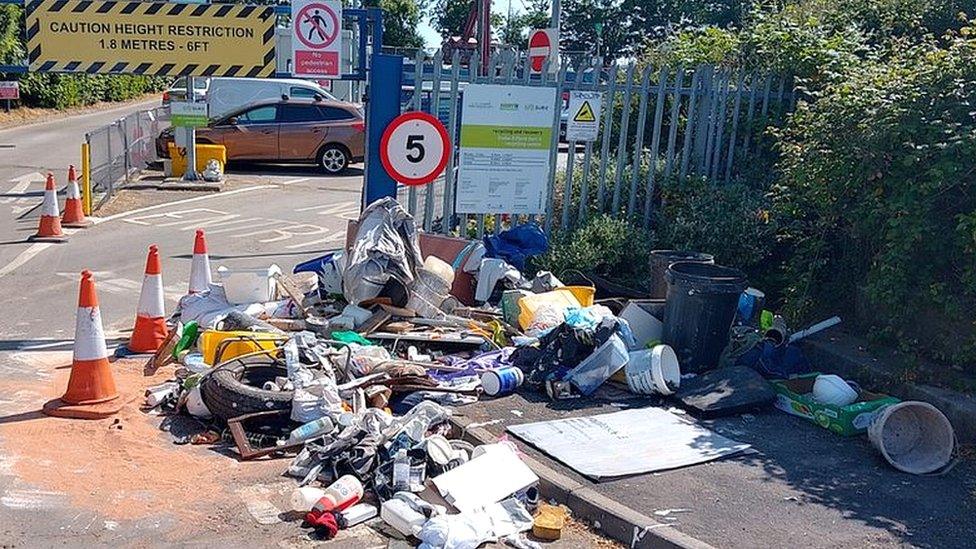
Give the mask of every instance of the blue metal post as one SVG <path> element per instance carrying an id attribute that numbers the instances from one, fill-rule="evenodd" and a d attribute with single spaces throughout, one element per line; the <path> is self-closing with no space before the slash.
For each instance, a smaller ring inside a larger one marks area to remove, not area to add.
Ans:
<path id="1" fill-rule="evenodd" d="M 396 197 L 397 183 L 385 172 L 380 159 L 380 143 L 382 135 L 387 126 L 400 114 L 400 108 L 403 62 L 402 56 L 373 53 L 371 58 L 368 83 L 367 114 L 367 153 L 364 192 L 364 207 L 376 200 L 385 197 Z"/>

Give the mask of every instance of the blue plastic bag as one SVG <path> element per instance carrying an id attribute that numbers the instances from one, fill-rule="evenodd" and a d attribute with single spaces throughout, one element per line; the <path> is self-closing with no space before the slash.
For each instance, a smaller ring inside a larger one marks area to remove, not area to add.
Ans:
<path id="1" fill-rule="evenodd" d="M 518 225 L 497 235 L 492 234 L 484 236 L 484 242 L 486 250 L 486 257 L 503 259 L 521 271 L 525 269 L 525 262 L 529 257 L 546 253 L 549 245 L 547 236 L 536 223 Z"/>

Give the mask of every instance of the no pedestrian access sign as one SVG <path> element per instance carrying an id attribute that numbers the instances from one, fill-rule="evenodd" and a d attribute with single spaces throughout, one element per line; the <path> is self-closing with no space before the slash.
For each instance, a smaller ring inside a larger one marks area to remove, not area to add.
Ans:
<path id="1" fill-rule="evenodd" d="M 380 156 L 382 164 L 391 178 L 404 185 L 423 185 L 433 181 L 444 171 L 451 149 L 447 130 L 439 120 L 430 114 L 419 112 L 409 112 L 399 116 L 390 123 L 382 135 L 380 146 Z"/>
<path id="2" fill-rule="evenodd" d="M 341 75 L 340 69 L 342 10 L 341 2 L 330 0 L 292 0 L 292 45 L 293 75 L 304 77 L 336 77 Z"/>
<path id="3" fill-rule="evenodd" d="M 275 73 L 275 16 L 273 7 L 248 5 L 195 5 L 157 2 L 65 0 L 34 0 L 27 4 L 27 33 L 29 70 L 35 72 L 66 72 L 128 74 L 162 76 L 189 75 L 193 76 L 268 77 Z"/>

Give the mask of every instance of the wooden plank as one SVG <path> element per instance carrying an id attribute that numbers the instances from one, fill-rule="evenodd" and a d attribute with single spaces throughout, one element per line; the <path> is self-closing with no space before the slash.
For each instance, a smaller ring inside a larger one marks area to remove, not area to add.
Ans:
<path id="1" fill-rule="evenodd" d="M 702 114 L 696 133 L 695 154 L 694 162 L 697 167 L 696 174 L 705 174 L 705 161 L 707 157 L 712 127 L 714 106 L 715 102 L 714 97 L 716 87 L 715 84 L 715 71 L 714 67 L 708 67 L 706 72 L 705 81 L 705 89 L 702 94 L 702 98 L 703 106 L 701 110 Z"/>
<path id="2" fill-rule="evenodd" d="M 667 86 L 668 71 L 666 67 L 662 67 L 658 80 L 659 82 L 655 108 L 655 115 L 652 130 L 652 140 L 650 152 L 650 164 L 647 181 L 647 187 L 644 206 L 643 223 L 644 227 L 650 226 L 656 178 L 656 172 L 661 133 L 662 128 L 666 86 Z"/>

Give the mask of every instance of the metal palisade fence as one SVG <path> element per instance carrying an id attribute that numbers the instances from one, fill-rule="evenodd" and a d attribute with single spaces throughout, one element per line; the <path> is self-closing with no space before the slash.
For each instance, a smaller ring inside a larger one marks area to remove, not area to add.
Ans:
<path id="1" fill-rule="evenodd" d="M 425 229 L 448 233 L 458 230 L 481 236 L 487 231 L 499 231 L 519 218 L 503 214 L 455 215 L 454 206 L 461 98 L 467 85 L 478 83 L 555 87 L 561 105 L 553 119 L 547 214 L 538 220 L 548 229 L 574 227 L 590 216 L 601 213 L 627 217 L 648 227 L 660 205 L 660 188 L 664 183 L 682 181 L 689 177 L 705 178 L 717 185 L 734 181 L 762 147 L 763 129 L 792 109 L 795 97 L 788 77 L 702 65 L 695 67 L 651 67 L 623 61 L 606 65 L 601 58 L 585 57 L 576 63 L 544 68 L 539 75 L 525 69 L 525 58 L 508 51 L 494 54 L 484 66 L 476 53 L 466 65 L 461 64 L 457 53 L 449 60 L 440 51 L 431 56 L 418 51 L 405 71 L 402 111 L 425 111 L 438 117 L 448 129 L 453 147 L 444 176 L 427 186 L 400 189 L 401 198 Z M 603 92 L 598 140 L 584 143 L 560 142 L 560 130 L 565 130 L 567 100 L 571 89 Z"/>
<path id="2" fill-rule="evenodd" d="M 155 148 L 155 139 L 168 124 L 168 109 L 161 107 L 133 112 L 107 126 L 102 127 L 86 134 L 86 141 L 89 145 L 90 155 L 90 175 L 93 190 L 103 193 L 100 205 L 112 196 L 119 186 L 129 182 L 132 177 L 142 171 L 148 164 L 158 160 Z"/>

